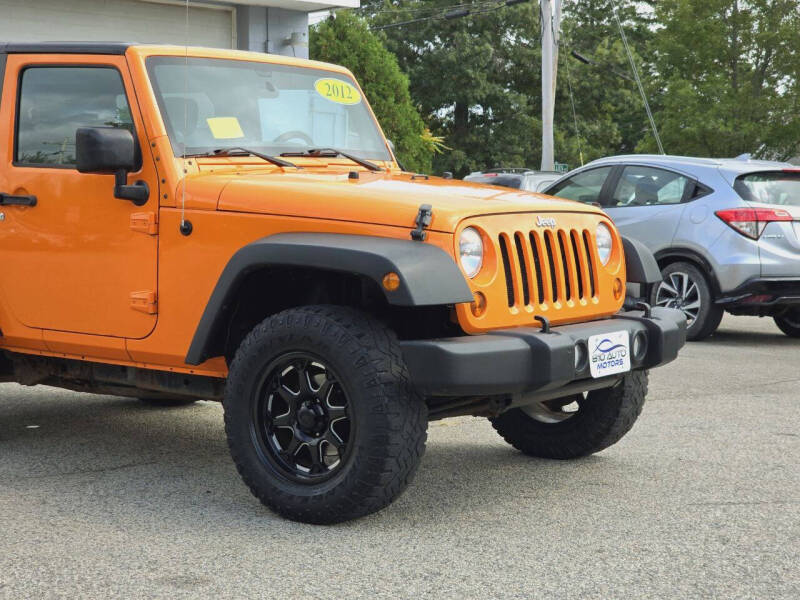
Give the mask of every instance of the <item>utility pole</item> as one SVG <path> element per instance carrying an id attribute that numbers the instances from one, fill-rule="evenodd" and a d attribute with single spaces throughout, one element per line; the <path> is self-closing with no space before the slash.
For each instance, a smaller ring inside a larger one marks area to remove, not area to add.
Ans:
<path id="1" fill-rule="evenodd" d="M 540 0 L 542 59 L 542 148 L 541 169 L 547 171 L 555 170 L 554 155 L 554 139 L 553 134 L 554 112 L 558 57 L 558 48 L 561 14 L 561 0 Z"/>

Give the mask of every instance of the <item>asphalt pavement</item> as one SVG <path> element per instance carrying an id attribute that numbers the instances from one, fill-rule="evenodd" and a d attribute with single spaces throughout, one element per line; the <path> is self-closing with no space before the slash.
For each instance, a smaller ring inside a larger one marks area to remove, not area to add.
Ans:
<path id="1" fill-rule="evenodd" d="M 285 521 L 264 509 L 242 484 L 228 456 L 219 404 L 202 402 L 190 407 L 161 409 L 143 406 L 134 400 L 86 395 L 42 387 L 0 386 L 0 598 L 614 598 L 800 598 L 800 341 L 784 337 L 769 319 L 726 317 L 718 333 L 708 341 L 688 345 L 676 362 L 651 372 L 649 401 L 633 430 L 618 445 L 590 458 L 568 462 L 529 459 L 507 446 L 484 419 L 460 418 L 431 424 L 426 454 L 414 483 L 392 506 L 375 515 L 342 525 L 319 527 Z"/>

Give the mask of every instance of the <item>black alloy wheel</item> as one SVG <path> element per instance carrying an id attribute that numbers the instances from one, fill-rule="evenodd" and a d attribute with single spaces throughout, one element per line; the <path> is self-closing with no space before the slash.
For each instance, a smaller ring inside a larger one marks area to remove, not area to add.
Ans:
<path id="1" fill-rule="evenodd" d="M 253 328 L 241 343 L 230 366 L 223 403 L 227 437 L 233 460 L 246 485 L 263 504 L 287 518 L 310 523 L 337 523 L 378 511 L 393 501 L 410 484 L 424 451 L 427 423 L 427 405 L 412 385 L 395 333 L 378 319 L 350 307 L 318 305 L 293 308 L 268 317 Z"/>
<path id="2" fill-rule="evenodd" d="M 253 404 L 253 434 L 264 457 L 289 478 L 297 482 L 320 481 L 328 478 L 345 463 L 350 453 L 349 442 L 354 423 L 354 415 L 349 413 L 347 396 L 339 379 L 322 360 L 306 352 L 293 352 L 278 356 L 266 370 L 256 400 Z"/>

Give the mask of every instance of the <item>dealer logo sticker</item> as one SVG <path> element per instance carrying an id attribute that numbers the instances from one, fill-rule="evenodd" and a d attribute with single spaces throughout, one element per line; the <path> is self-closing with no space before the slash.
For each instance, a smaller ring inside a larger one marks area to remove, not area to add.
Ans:
<path id="1" fill-rule="evenodd" d="M 592 377 L 598 378 L 629 371 L 631 370 L 629 343 L 629 335 L 627 331 L 618 331 L 610 333 L 592 336 L 588 339 L 590 370 Z"/>

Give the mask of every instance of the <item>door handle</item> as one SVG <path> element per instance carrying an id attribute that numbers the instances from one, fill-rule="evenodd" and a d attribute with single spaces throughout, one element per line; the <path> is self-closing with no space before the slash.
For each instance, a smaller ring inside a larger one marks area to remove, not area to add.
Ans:
<path id="1" fill-rule="evenodd" d="M 0 205 L 6 206 L 11 205 L 30 206 L 32 207 L 37 205 L 37 198 L 33 195 L 12 195 L 0 193 Z"/>

